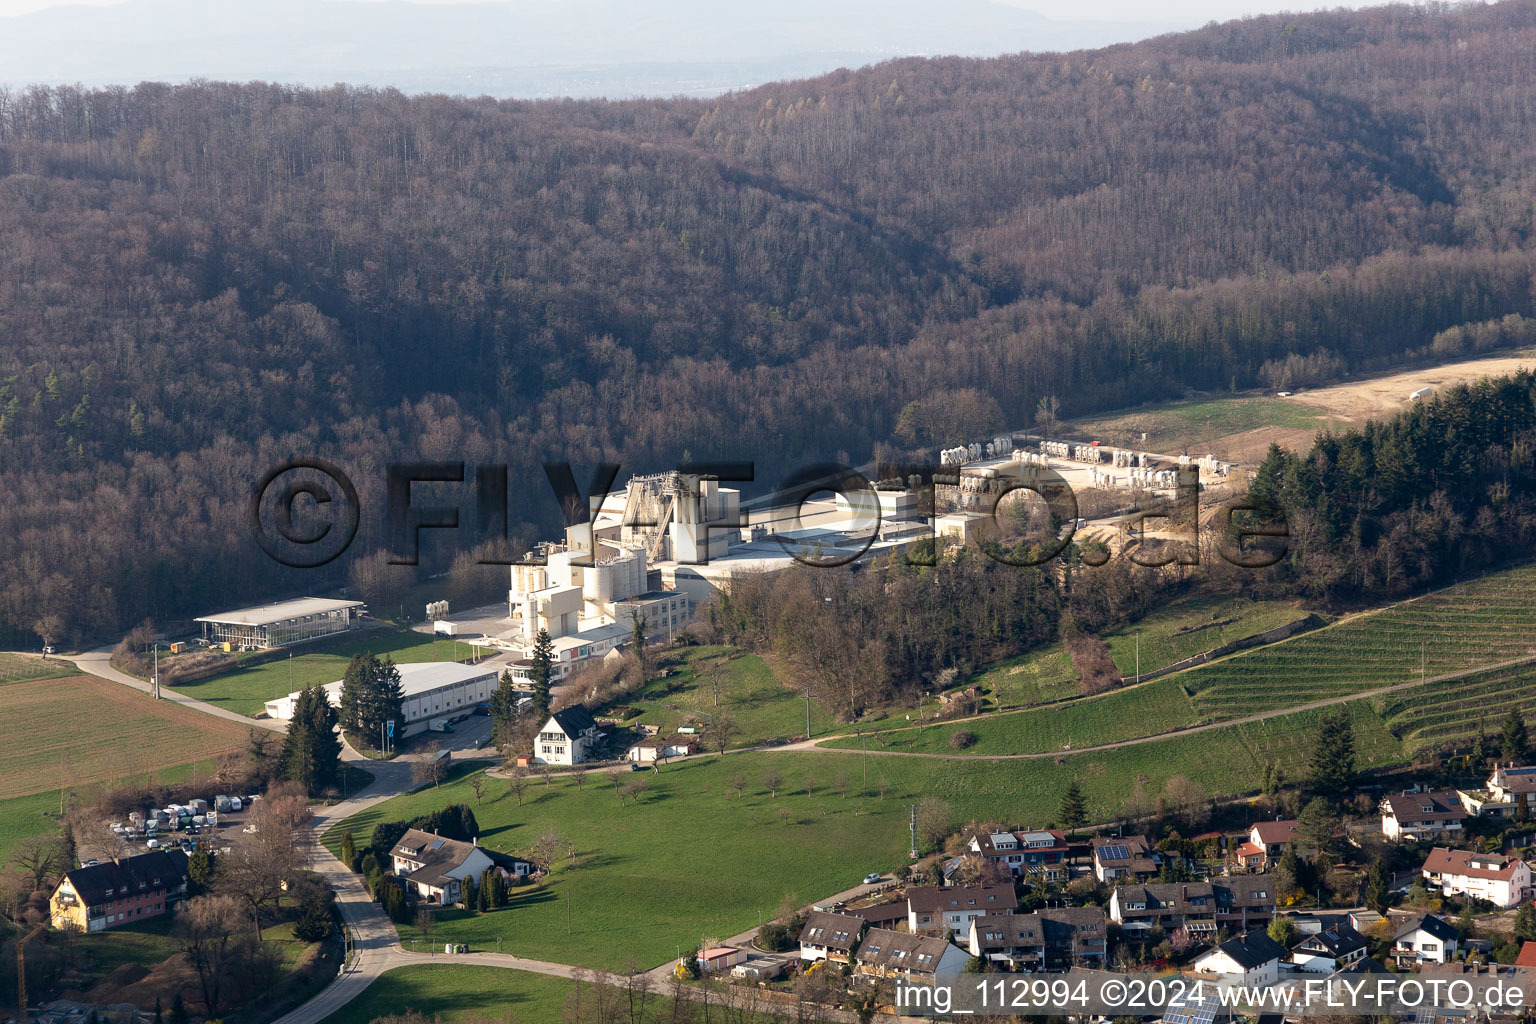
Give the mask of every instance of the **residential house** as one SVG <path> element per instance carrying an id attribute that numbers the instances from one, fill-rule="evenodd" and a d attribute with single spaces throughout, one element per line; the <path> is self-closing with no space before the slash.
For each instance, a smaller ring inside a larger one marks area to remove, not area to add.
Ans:
<path id="1" fill-rule="evenodd" d="M 533 874 L 534 867 L 530 861 L 478 847 L 478 841 L 466 842 L 450 839 L 416 829 L 409 829 L 390 852 L 393 873 L 403 878 L 407 895 L 440 905 L 449 905 L 459 902 L 462 897 L 461 881 L 469 876 L 478 880 L 486 870 L 494 870 L 508 878 Z"/>
<path id="2" fill-rule="evenodd" d="M 1037 914 L 998 914 L 974 918 L 970 923 L 967 945 L 971 955 L 1016 970 L 1036 971 L 1042 967 L 1045 959 L 1045 941 L 1041 920 Z"/>
<path id="3" fill-rule="evenodd" d="M 1459 934 L 1455 927 L 1439 917 L 1427 914 L 1408 918 L 1395 929 L 1391 955 L 1400 967 L 1427 963 L 1447 963 L 1455 959 L 1459 946 Z"/>
<path id="4" fill-rule="evenodd" d="M 1495 767 L 1487 782 L 1488 795 L 1497 802 L 1505 805 L 1510 809 L 1505 816 L 1516 816 L 1522 806 L 1528 813 L 1536 797 L 1536 766 L 1519 766 L 1511 765 Z"/>
<path id="5" fill-rule="evenodd" d="M 695 737 L 687 736 L 673 736 L 669 737 L 653 736 L 639 741 L 629 748 L 628 756 L 631 761 L 638 764 L 651 764 L 673 758 L 686 757 L 699 752 L 699 743 Z"/>
<path id="6" fill-rule="evenodd" d="M 1290 962 L 1303 972 L 1331 974 L 1366 958 L 1370 944 L 1368 939 L 1348 923 L 1334 925 L 1304 939 L 1292 947 Z"/>
<path id="7" fill-rule="evenodd" d="M 1134 835 L 1121 838 L 1108 838 L 1094 837 L 1091 842 L 1094 875 L 1102 884 L 1125 878 L 1146 880 L 1159 872 L 1161 865 L 1161 855 L 1153 849 L 1145 836 Z"/>
<path id="8" fill-rule="evenodd" d="M 959 973 L 969 956 L 965 950 L 942 938 L 882 929 L 869 929 L 855 954 L 855 968 L 859 973 L 880 978 L 900 977 L 918 984 L 933 984 L 938 973 Z"/>
<path id="9" fill-rule="evenodd" d="M 812 911 L 807 917 L 799 937 L 801 959 L 809 961 L 826 960 L 842 963 L 850 963 L 869 923 L 864 918 L 850 914 Z"/>
<path id="10" fill-rule="evenodd" d="M 1234 858 L 1242 868 L 1253 871 L 1268 871 L 1280 857 L 1297 843 L 1299 836 L 1296 820 L 1276 820 L 1255 823 L 1250 828 L 1247 840 L 1233 851 Z"/>
<path id="11" fill-rule="evenodd" d="M 1536 967 L 1536 942 L 1526 941 L 1522 943 L 1514 966 L 1523 967 Z"/>
<path id="12" fill-rule="evenodd" d="M 154 850 L 146 853 L 70 870 L 56 884 L 50 896 L 50 915 L 54 929 L 96 932 L 163 915 L 188 894 L 187 855 L 179 850 Z"/>
<path id="13" fill-rule="evenodd" d="M 1522 902 L 1531 891 L 1531 873 L 1528 865 L 1519 857 L 1500 853 L 1485 854 L 1434 847 L 1422 867 L 1422 876 L 1426 881 L 1426 887 L 1439 889 L 1447 896 L 1469 896 L 1487 901 L 1502 909 L 1510 909 Z"/>
<path id="14" fill-rule="evenodd" d="M 1400 840 L 1458 836 L 1461 832 L 1465 810 L 1458 794 L 1452 791 L 1438 792 L 1406 793 L 1386 796 L 1382 801 L 1380 809 L 1383 835 L 1390 839 Z"/>
<path id="15" fill-rule="evenodd" d="M 1107 952 L 1107 919 L 1103 910 L 1097 907 L 1064 907 L 1060 908 L 1044 908 L 1038 911 L 1044 942 L 1045 966 L 1047 970 L 1066 970 L 1079 963 L 1102 964 Z"/>
<path id="16" fill-rule="evenodd" d="M 971 851 L 1008 870 L 1011 875 L 1031 875 L 1046 881 L 1059 881 L 1065 879 L 1065 862 L 1069 848 L 1062 831 L 1038 829 L 1013 832 L 1002 831 L 973 836 L 970 843 Z"/>
<path id="17" fill-rule="evenodd" d="M 936 935 L 951 934 L 967 934 L 971 919 L 989 914 L 1011 913 L 1019 907 L 1012 884 L 991 886 L 915 886 L 908 889 L 908 927 L 911 932 Z"/>
<path id="18" fill-rule="evenodd" d="M 583 705 L 574 704 L 552 714 L 540 731 L 531 761 L 536 764 L 574 765 L 588 761 L 602 735 L 595 720 Z"/>
<path id="19" fill-rule="evenodd" d="M 1265 927 L 1274 916 L 1276 901 L 1271 875 L 1237 875 L 1204 882 L 1178 883 L 1141 883 L 1120 886 L 1113 891 L 1110 902 L 1110 918 L 1128 930 L 1143 930 L 1159 927 L 1169 931 L 1182 927 L 1195 935 L 1212 935 L 1222 928 L 1235 932 Z"/>
<path id="20" fill-rule="evenodd" d="M 1197 957 L 1191 966 L 1196 973 L 1230 975 L 1234 984 L 1249 986 L 1267 986 L 1278 982 L 1280 960 L 1287 956 L 1287 950 L 1262 931 L 1253 931 L 1230 939 Z"/>

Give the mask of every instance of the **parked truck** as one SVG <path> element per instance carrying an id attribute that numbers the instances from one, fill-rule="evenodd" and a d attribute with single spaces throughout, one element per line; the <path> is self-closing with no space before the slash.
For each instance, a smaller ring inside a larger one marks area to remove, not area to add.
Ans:
<path id="1" fill-rule="evenodd" d="M 429 731 L 436 732 L 454 732 L 453 722 L 446 718 L 438 718 L 429 720 Z"/>
<path id="2" fill-rule="evenodd" d="M 457 632 L 457 623 L 445 620 L 436 620 L 434 623 L 434 633 L 437 635 L 452 636 L 456 636 Z"/>

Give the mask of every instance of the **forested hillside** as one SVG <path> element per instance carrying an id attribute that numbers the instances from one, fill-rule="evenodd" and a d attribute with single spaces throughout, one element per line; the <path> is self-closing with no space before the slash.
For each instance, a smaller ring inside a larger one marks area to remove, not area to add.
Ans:
<path id="1" fill-rule="evenodd" d="M 57 614 L 73 636 L 315 585 L 320 575 L 277 570 L 245 535 L 243 505 L 260 474 L 287 454 L 320 454 L 346 467 L 371 503 L 355 555 L 377 550 L 383 462 L 428 457 L 509 462 L 525 540 L 556 524 L 539 461 L 612 459 L 640 471 L 692 456 L 755 459 L 766 481 L 797 460 L 868 456 L 913 401 L 914 444 L 940 444 L 1029 421 L 1041 396 L 1059 395 L 1064 415 L 1260 383 L 1266 363 L 1325 350 L 1357 372 L 1425 355 L 1439 331 L 1536 310 L 1531 253 L 1536 176 L 1536 7 L 1513 1 L 1495 5 L 1407 7 L 1243 21 L 1102 51 L 982 60 L 905 60 L 708 101 L 531 103 L 217 83 L 0 94 L 0 538 L 0 637 L 21 641 L 40 614 Z M 1457 332 L 1471 351 L 1488 334 Z"/>

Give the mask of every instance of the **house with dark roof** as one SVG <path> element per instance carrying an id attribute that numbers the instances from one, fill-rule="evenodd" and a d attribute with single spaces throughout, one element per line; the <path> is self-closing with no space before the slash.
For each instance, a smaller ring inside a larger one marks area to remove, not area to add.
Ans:
<path id="1" fill-rule="evenodd" d="M 932 984 L 939 973 L 959 973 L 968 958 L 967 952 L 944 938 L 880 929 L 869 929 L 857 950 L 854 959 L 856 972 L 880 978 L 900 977 L 915 983 Z"/>
<path id="2" fill-rule="evenodd" d="M 1230 939 L 1197 957 L 1192 964 L 1195 973 L 1230 975 L 1232 983 L 1248 986 L 1268 986 L 1278 981 L 1280 961 L 1287 956 L 1287 950 L 1262 931 L 1253 931 Z"/>
<path id="3" fill-rule="evenodd" d="M 1366 937 L 1348 923 L 1337 923 L 1312 935 L 1306 937 L 1292 947 L 1290 960 L 1299 970 L 1312 973 L 1333 973 L 1365 958 L 1370 944 Z"/>
<path id="4" fill-rule="evenodd" d="M 1465 810 L 1460 797 L 1455 791 L 1394 794 L 1384 797 L 1380 807 L 1383 836 L 1395 840 L 1452 837 L 1461 835 Z"/>
<path id="5" fill-rule="evenodd" d="M 973 918 L 963 938 L 972 955 L 1016 969 L 1039 970 L 1068 970 L 1075 965 L 1101 963 L 1106 953 L 1107 919 L 1103 911 L 1096 907 L 1046 908 L 1031 914 L 1010 913 Z"/>
<path id="6" fill-rule="evenodd" d="M 1232 932 L 1266 927 L 1275 914 L 1276 899 L 1271 875 L 1235 875 L 1202 882 L 1178 883 L 1139 883 L 1120 886 L 1113 890 L 1110 901 L 1110 918 L 1128 930 L 1143 930 L 1159 927 L 1167 931 L 1183 927 L 1193 935 L 1213 935 L 1223 927 Z"/>
<path id="7" fill-rule="evenodd" d="M 70 870 L 57 883 L 50 897 L 50 916 L 55 929 L 88 932 L 101 931 L 163 915 L 188 893 L 188 856 L 181 851 L 154 850 L 143 854 Z"/>
<path id="8" fill-rule="evenodd" d="M 536 764 L 574 765 L 588 761 L 602 736 L 597 722 L 583 705 L 574 704 L 552 714 L 539 732 L 531 760 Z"/>
<path id="9" fill-rule="evenodd" d="M 1157 874 L 1161 867 L 1161 855 L 1153 849 L 1145 836 L 1133 835 L 1120 838 L 1094 837 L 1091 841 L 1092 857 L 1095 877 L 1101 882 L 1107 883 L 1122 879 L 1132 878 L 1144 881 Z"/>
<path id="10" fill-rule="evenodd" d="M 801 959 L 809 961 L 826 960 L 849 964 L 869 924 L 864 918 L 850 914 L 813 911 L 807 917 L 799 937 Z"/>
<path id="11" fill-rule="evenodd" d="M 961 935 L 967 933 L 971 920 L 988 914 L 1011 913 L 1019 907 L 1012 884 L 990 886 L 915 886 L 908 889 L 908 929 L 914 933 L 937 935 L 950 934 Z"/>
<path id="12" fill-rule="evenodd" d="M 1454 960 L 1459 949 L 1459 931 L 1448 922 L 1434 915 L 1424 914 L 1405 919 L 1396 929 L 1390 954 L 1398 966 L 1410 966 L 1428 963 L 1447 963 Z"/>
<path id="13" fill-rule="evenodd" d="M 529 861 L 479 847 L 477 841 L 463 842 L 416 829 L 409 829 L 391 851 L 392 869 L 404 882 L 407 895 L 440 905 L 451 905 L 462 900 L 462 880 L 472 877 L 478 880 L 487 870 L 494 870 L 508 878 L 533 874 L 534 866 Z"/>
<path id="14" fill-rule="evenodd" d="M 1070 847 L 1061 831 L 1053 829 L 1027 829 L 1015 832 L 1005 831 L 982 833 L 972 837 L 969 846 L 971 851 L 1007 870 L 1012 875 L 1032 875 L 1047 881 L 1063 880 L 1065 873 L 1064 864 Z"/>

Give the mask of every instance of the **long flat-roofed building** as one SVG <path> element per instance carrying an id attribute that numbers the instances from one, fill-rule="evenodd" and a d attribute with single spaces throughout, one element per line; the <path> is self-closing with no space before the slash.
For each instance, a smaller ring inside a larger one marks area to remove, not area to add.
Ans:
<path id="1" fill-rule="evenodd" d="M 479 703 L 489 700 L 498 685 L 498 668 L 481 665 L 462 665 L 451 661 L 396 665 L 400 675 L 405 721 L 397 735 L 410 736 L 426 730 L 431 719 L 451 717 L 465 713 Z M 298 691 L 265 703 L 266 712 L 272 719 L 291 720 Z M 335 681 L 322 687 L 330 703 L 339 707 L 342 681 Z"/>
<path id="2" fill-rule="evenodd" d="M 365 609 L 364 602 L 318 598 L 302 598 L 261 606 L 255 606 L 198 618 L 204 638 L 213 643 L 228 643 L 238 649 L 268 649 L 306 641 L 356 628 Z"/>

